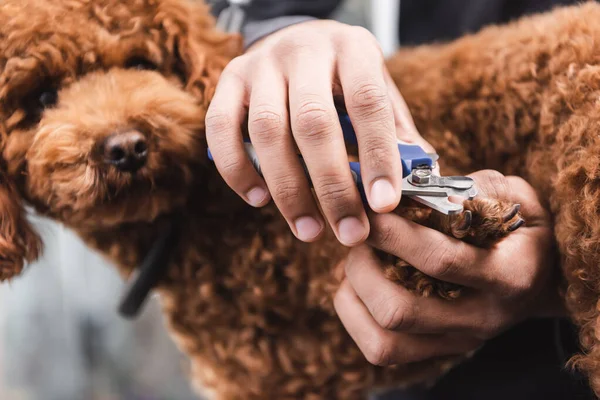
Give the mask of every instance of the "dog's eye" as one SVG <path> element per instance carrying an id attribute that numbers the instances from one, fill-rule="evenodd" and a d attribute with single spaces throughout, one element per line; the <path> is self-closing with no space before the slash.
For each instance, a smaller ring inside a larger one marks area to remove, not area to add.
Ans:
<path id="1" fill-rule="evenodd" d="M 33 91 L 22 100 L 21 106 L 26 114 L 25 118 L 21 122 L 21 126 L 26 127 L 39 123 L 42 118 L 44 111 L 55 106 L 58 101 L 58 92 L 52 84 L 47 85 L 45 84 L 37 90 Z"/>
<path id="2" fill-rule="evenodd" d="M 40 108 L 44 109 L 49 108 L 53 106 L 57 103 L 58 97 L 57 91 L 55 90 L 46 90 L 41 92 L 39 96 L 38 101 Z"/>
<path id="3" fill-rule="evenodd" d="M 158 66 L 152 62 L 144 58 L 138 57 L 134 57 L 126 62 L 125 67 L 129 69 L 145 70 L 149 70 L 153 71 L 158 69 Z"/>
<path id="4" fill-rule="evenodd" d="M 22 105 L 27 114 L 24 124 L 29 125 L 39 122 L 44 111 L 45 110 L 51 108 L 56 105 L 58 98 L 57 90 L 49 86 L 45 86 L 37 90 L 31 93 L 31 94 L 24 98 Z"/>

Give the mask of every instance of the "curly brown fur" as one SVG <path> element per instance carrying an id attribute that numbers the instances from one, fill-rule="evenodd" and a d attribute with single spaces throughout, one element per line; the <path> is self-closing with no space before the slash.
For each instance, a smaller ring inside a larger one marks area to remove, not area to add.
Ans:
<path id="1" fill-rule="evenodd" d="M 124 277 L 132 273 L 173 214 L 183 212 L 186 217 L 166 277 L 158 287 L 173 337 L 191 359 L 194 382 L 224 399 L 363 399 L 369 390 L 432 381 L 464 356 L 403 366 L 379 367 L 368 364 L 336 318 L 332 299 L 341 279 L 347 250 L 338 244 L 331 233 L 319 243 L 307 244 L 296 241 L 274 206 L 253 210 L 232 193 L 207 161 L 203 119 L 218 78 L 226 63 L 240 51 L 238 38 L 218 33 L 205 5 L 184 0 L 4 0 L 0 5 L 0 125 L 2 157 L 0 191 L 2 226 L 0 230 L 0 279 L 12 278 L 39 251 L 39 239 L 24 220 L 22 203 L 31 204 L 41 213 L 63 222 L 116 264 Z M 598 315 L 600 219 L 596 217 L 600 195 L 599 153 L 600 37 L 600 4 L 587 4 L 489 29 L 451 44 L 404 50 L 389 62 L 390 70 L 407 100 L 421 133 L 440 151 L 447 175 L 489 167 L 528 178 L 552 209 L 569 285 L 567 299 L 576 321 L 582 326 L 582 341 L 589 354 L 578 361 L 590 373 L 594 386 L 600 387 L 600 348 L 595 327 Z M 425 209 L 399 208 L 402 215 L 479 246 L 491 246 L 522 224 L 517 208 L 491 197 L 465 203 L 467 212 L 450 221 Z M 125 173 L 105 164 L 99 149 L 110 135 L 127 130 L 141 131 L 148 141 L 148 163 L 136 173 Z M 460 295 L 460 288 L 425 276 L 403 262 L 383 256 L 385 275 L 421 295 L 437 295 L 450 299 Z M 42 111 L 40 94 L 58 89 L 56 104 Z M 157 65 L 154 71 L 130 69 L 141 61 Z"/>

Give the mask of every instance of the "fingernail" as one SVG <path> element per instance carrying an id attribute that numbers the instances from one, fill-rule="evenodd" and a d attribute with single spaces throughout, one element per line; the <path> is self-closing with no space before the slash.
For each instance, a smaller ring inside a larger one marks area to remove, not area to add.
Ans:
<path id="1" fill-rule="evenodd" d="M 315 220 L 314 218 L 310 217 L 301 217 L 295 220 L 295 227 L 297 232 L 298 238 L 303 241 L 310 241 L 318 236 L 322 229 L 322 225 Z"/>
<path id="2" fill-rule="evenodd" d="M 342 243 L 347 246 L 351 246 L 357 243 L 363 239 L 366 234 L 366 230 L 363 224 L 355 217 L 348 217 L 341 220 L 338 225 L 338 230 L 339 238 Z"/>
<path id="3" fill-rule="evenodd" d="M 394 188 L 390 182 L 386 179 L 379 179 L 374 182 L 371 188 L 371 204 L 372 208 L 377 209 L 384 209 L 388 207 L 393 205 L 396 201 L 396 192 Z"/>
<path id="4" fill-rule="evenodd" d="M 259 187 L 256 187 L 252 189 L 247 193 L 247 198 L 249 202 L 252 206 L 257 207 L 263 203 L 267 196 L 267 192 L 263 189 Z"/>

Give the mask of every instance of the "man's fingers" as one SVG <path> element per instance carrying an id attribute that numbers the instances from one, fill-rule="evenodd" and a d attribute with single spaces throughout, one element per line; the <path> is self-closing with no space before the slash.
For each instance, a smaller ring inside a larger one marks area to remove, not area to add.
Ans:
<path id="1" fill-rule="evenodd" d="M 480 341 L 461 335 L 452 336 L 430 335 L 414 335 L 402 332 L 396 332 L 383 329 L 373 318 L 348 281 L 344 281 L 340 287 L 334 299 L 334 304 L 339 317 L 348 332 L 370 363 L 383 366 L 397 364 L 403 364 L 421 361 L 433 358 L 458 354 L 462 354 L 477 347 Z"/>
<path id="2" fill-rule="evenodd" d="M 521 214 L 525 217 L 527 227 L 550 227 L 551 224 L 549 212 L 542 206 L 540 200 L 532 186 L 527 183 L 524 179 L 514 176 L 507 176 L 506 178 L 511 189 L 511 196 L 510 200 L 521 205 Z"/>
<path id="3" fill-rule="evenodd" d="M 372 35 L 362 28 L 354 28 L 353 37 L 345 37 L 339 45 L 338 72 L 339 78 L 344 94 L 345 104 L 357 135 L 361 172 L 369 205 L 375 212 L 389 212 L 396 208 L 400 201 L 401 191 L 402 170 L 397 143 L 394 113 L 384 74 L 385 67 L 382 54 L 377 45 L 370 45 L 373 40 Z"/>
<path id="4" fill-rule="evenodd" d="M 332 93 L 332 82 L 334 62 L 333 52 L 314 47 L 302 49 L 298 56 L 288 60 L 287 65 L 289 73 L 289 95 L 292 131 L 293 135 L 305 161 L 316 194 L 323 212 L 341 243 L 349 247 L 362 242 L 368 237 L 369 223 L 358 190 L 352 177 L 340 124 L 334 104 Z M 321 67 L 315 68 L 315 61 L 321 59 Z"/>
<path id="5" fill-rule="evenodd" d="M 381 215 L 371 214 L 371 234 L 368 242 L 375 247 L 404 260 L 427 275 L 445 281 L 455 283 L 468 287 L 510 296 L 520 295 L 528 290 L 538 274 L 543 254 L 539 254 L 537 258 L 525 259 L 520 263 L 514 264 L 514 254 L 531 254 L 529 248 L 533 240 L 539 240 L 538 248 L 548 248 L 548 241 L 550 225 L 548 217 L 536 200 L 535 194 L 525 182 L 513 177 L 509 179 L 494 171 L 481 171 L 471 175 L 476 181 L 480 195 L 506 201 L 517 201 L 521 203 L 521 210 L 526 220 L 531 216 L 533 224 L 516 232 L 500 242 L 491 250 L 476 247 L 393 214 Z"/>
<path id="6" fill-rule="evenodd" d="M 270 199 L 266 184 L 256 171 L 246 154 L 242 139 L 241 128 L 245 118 L 245 105 L 247 94 L 246 85 L 234 71 L 236 61 L 234 60 L 225 70 L 221 77 L 206 117 L 206 133 L 207 141 L 217 169 L 228 185 L 241 197 L 250 204 L 256 207 L 265 205 Z"/>
<path id="7" fill-rule="evenodd" d="M 493 170 L 481 170 L 468 175 L 468 176 L 474 179 L 476 183 L 478 192 L 478 196 L 501 200 L 510 200 L 513 196 L 513 192 L 508 180 L 504 175 L 497 171 Z"/>
<path id="8" fill-rule="evenodd" d="M 372 214 L 371 221 L 371 234 L 368 242 L 375 247 L 387 253 L 392 254 L 404 260 L 427 275 L 445 281 L 475 288 L 484 288 L 492 281 L 493 276 L 489 266 L 494 260 L 490 259 L 491 254 L 485 250 L 472 246 L 434 230 L 423 226 L 393 214 Z"/>
<path id="9" fill-rule="evenodd" d="M 495 326 L 502 321 L 491 320 L 497 314 L 493 309 L 494 305 L 488 303 L 486 299 L 474 296 L 465 296 L 452 301 L 445 300 L 435 297 L 419 297 L 411 293 L 403 287 L 387 279 L 382 272 L 382 265 L 373 252 L 368 246 L 364 245 L 352 249 L 345 265 L 346 278 L 377 324 L 384 329 L 414 333 L 421 333 L 476 332 L 483 337 L 487 334 L 487 327 Z"/>
<path id="10" fill-rule="evenodd" d="M 317 239 L 324 230 L 324 222 L 318 209 L 303 168 L 300 163 L 290 131 L 289 120 L 287 108 L 287 85 L 285 77 L 281 74 L 273 63 L 266 61 L 255 70 L 250 100 L 248 124 L 251 139 L 261 164 L 261 169 L 275 203 L 288 222 L 295 235 L 301 240 L 309 242 Z"/>
<path id="11" fill-rule="evenodd" d="M 494 170 L 481 170 L 468 175 L 475 180 L 478 190 L 479 196 L 511 202 L 521 205 L 521 213 L 529 219 L 533 218 L 537 219 L 542 218 L 548 218 L 549 214 L 542 206 L 534 188 L 522 178 L 515 176 L 505 176 L 499 172 Z"/>

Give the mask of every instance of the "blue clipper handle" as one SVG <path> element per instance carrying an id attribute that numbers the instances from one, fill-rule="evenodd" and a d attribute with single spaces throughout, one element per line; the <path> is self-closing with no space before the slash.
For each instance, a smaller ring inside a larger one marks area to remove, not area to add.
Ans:
<path id="1" fill-rule="evenodd" d="M 349 165 L 355 182 L 357 186 L 359 192 L 364 203 L 367 204 L 367 200 L 363 182 L 362 177 L 360 171 L 360 163 L 356 162 L 350 162 Z"/>
<path id="2" fill-rule="evenodd" d="M 338 114 L 341 127 L 343 132 L 344 140 L 346 143 L 355 145 L 358 144 L 356 134 L 352 124 L 348 115 L 343 113 Z"/>
<path id="3" fill-rule="evenodd" d="M 433 161 L 431 157 L 418 145 L 414 145 L 398 144 L 398 148 L 400 153 L 403 171 L 403 178 L 410 174 L 412 170 L 418 166 L 424 166 L 433 167 Z"/>
<path id="4" fill-rule="evenodd" d="M 418 166 L 424 166 L 433 167 L 433 160 L 419 145 L 398 144 L 398 147 L 401 157 L 403 172 L 403 178 L 409 175 L 412 170 L 413 169 Z M 351 144 L 357 144 L 357 139 L 355 131 L 348 115 L 344 113 L 340 113 L 339 118 L 342 129 L 345 142 Z"/>

